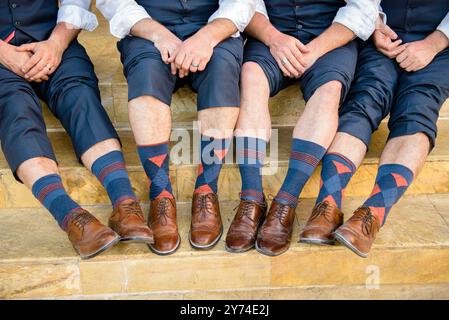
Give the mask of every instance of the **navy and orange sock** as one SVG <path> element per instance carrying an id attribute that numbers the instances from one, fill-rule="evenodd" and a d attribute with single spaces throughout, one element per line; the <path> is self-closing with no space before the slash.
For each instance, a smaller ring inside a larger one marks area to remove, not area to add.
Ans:
<path id="1" fill-rule="evenodd" d="M 113 151 L 106 154 L 97 159 L 92 166 L 92 171 L 105 188 L 113 206 L 115 207 L 124 200 L 131 199 L 137 199 L 132 188 L 122 152 L 120 151 Z"/>
<path id="2" fill-rule="evenodd" d="M 150 201 L 161 197 L 174 198 L 169 175 L 169 142 L 164 142 L 159 144 L 142 146 L 138 146 L 138 152 L 145 171 L 150 181 Z"/>
<path id="3" fill-rule="evenodd" d="M 81 209 L 77 203 L 70 198 L 63 186 L 61 178 L 58 174 L 51 174 L 41 178 L 34 183 L 32 187 L 32 192 L 37 199 L 47 208 L 58 223 L 61 228 L 65 230 L 68 219 L 71 213 Z"/>
<path id="4" fill-rule="evenodd" d="M 309 141 L 298 139 L 293 139 L 288 171 L 282 186 L 275 198 L 275 200 L 281 203 L 290 205 L 292 207 L 296 207 L 298 202 L 298 198 L 303 188 L 326 152 L 325 148 L 315 143 Z"/>
<path id="5" fill-rule="evenodd" d="M 218 139 L 202 136 L 201 141 L 201 155 L 200 153 L 201 164 L 199 165 L 198 174 L 195 186 L 195 193 L 217 193 L 218 189 L 218 180 L 224 159 L 229 149 L 232 138 L 226 139 Z"/>
<path id="6" fill-rule="evenodd" d="M 379 167 L 374 188 L 370 196 L 363 205 L 363 207 L 369 207 L 373 214 L 377 216 L 381 224 L 384 225 L 388 215 L 393 205 L 396 204 L 406 191 L 412 182 L 414 177 L 413 172 L 408 168 L 399 164 L 386 164 Z"/>
<path id="7" fill-rule="evenodd" d="M 237 163 L 238 163 L 242 181 L 241 200 L 253 200 L 262 203 L 264 199 L 262 181 L 262 176 L 261 172 L 266 154 L 266 147 L 267 143 L 266 140 L 249 137 L 237 137 L 236 142 Z"/>
<path id="8" fill-rule="evenodd" d="M 323 158 L 322 162 L 321 181 L 321 188 L 316 203 L 316 205 L 324 201 L 328 201 L 332 203 L 337 207 L 341 209 L 344 191 L 356 170 L 356 167 L 351 160 L 338 153 L 327 153 Z"/>

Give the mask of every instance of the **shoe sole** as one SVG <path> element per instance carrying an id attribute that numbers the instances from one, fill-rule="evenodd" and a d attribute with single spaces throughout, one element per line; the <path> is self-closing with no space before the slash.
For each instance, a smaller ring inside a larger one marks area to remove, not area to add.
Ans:
<path id="1" fill-rule="evenodd" d="M 133 243 L 140 243 L 153 244 L 154 242 L 154 238 L 150 238 L 136 237 L 128 237 L 124 238 L 121 238 L 120 242 Z"/>
<path id="2" fill-rule="evenodd" d="M 289 250 L 290 246 L 290 243 L 289 246 L 287 248 L 282 251 L 278 253 L 274 253 L 270 251 L 266 251 L 258 247 L 257 243 L 256 241 L 255 247 L 256 251 L 264 255 L 268 256 L 273 257 L 281 255 Z"/>
<path id="3" fill-rule="evenodd" d="M 148 248 L 154 253 L 161 256 L 165 256 L 170 255 L 174 253 L 179 249 L 181 242 L 181 238 L 178 233 L 178 241 L 174 249 L 167 251 L 160 251 L 154 248 L 153 248 L 151 244 L 148 244 Z"/>
<path id="4" fill-rule="evenodd" d="M 191 246 L 195 249 L 203 250 L 207 250 L 211 249 L 218 243 L 221 238 L 223 234 L 223 226 L 219 235 L 211 244 L 204 246 L 195 244 L 191 239 L 191 232 L 189 232 L 189 241 Z"/>
<path id="5" fill-rule="evenodd" d="M 314 238 L 300 238 L 298 242 L 308 244 L 324 246 L 334 246 L 335 244 L 335 239 L 334 241 L 330 240 L 325 240 Z"/>
<path id="6" fill-rule="evenodd" d="M 334 233 L 334 238 L 341 244 L 352 251 L 354 253 L 363 258 L 367 258 L 368 256 L 369 255 L 361 252 L 355 247 L 343 236 L 337 233 Z"/>
<path id="7" fill-rule="evenodd" d="M 242 253 L 247 252 L 255 248 L 255 245 L 253 245 L 247 248 L 241 249 L 233 249 L 229 247 L 226 244 L 225 246 L 225 250 L 230 253 Z"/>
<path id="8" fill-rule="evenodd" d="M 78 253 L 83 260 L 91 259 L 102 253 L 107 250 L 111 248 L 115 245 L 119 243 L 121 240 L 119 236 L 113 240 L 95 252 L 91 254 L 87 255 L 81 255 L 78 251 Z"/>

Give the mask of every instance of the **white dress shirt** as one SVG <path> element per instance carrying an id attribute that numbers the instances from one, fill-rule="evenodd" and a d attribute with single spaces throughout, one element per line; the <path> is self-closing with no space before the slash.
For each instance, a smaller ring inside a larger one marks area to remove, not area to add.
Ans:
<path id="1" fill-rule="evenodd" d="M 59 9 L 58 14 L 57 22 L 64 22 L 69 23 L 80 29 L 84 29 L 89 31 L 93 31 L 98 25 L 98 21 L 96 15 L 90 12 L 91 0 L 61 0 Z"/>
<path id="2" fill-rule="evenodd" d="M 380 1 L 382 0 L 346 0 L 347 4 L 345 7 L 340 8 L 335 17 L 334 22 L 337 22 L 345 26 L 355 33 L 360 39 L 367 40 L 375 30 L 376 21 L 379 15 Z M 260 13 L 268 18 L 267 11 L 264 3 L 257 2 L 256 7 L 256 12 Z"/>
<path id="3" fill-rule="evenodd" d="M 361 39 L 365 41 L 370 37 L 375 30 L 376 26 L 376 22 L 379 16 L 379 12 L 380 0 L 346 0 L 347 4 L 345 7 L 340 8 L 333 22 L 337 22 L 345 26 L 351 30 Z"/>
<path id="4" fill-rule="evenodd" d="M 111 34 L 119 38 L 123 38 L 129 34 L 132 27 L 141 20 L 147 18 L 151 18 L 151 13 L 146 12 L 144 8 L 139 5 L 133 0 L 97 0 L 97 7 L 110 23 L 110 28 Z M 255 12 L 256 8 L 256 3 L 259 2 L 263 4 L 263 0 L 219 0 L 219 9 L 210 17 L 209 22 L 220 18 L 228 19 L 233 22 L 239 31 L 233 36 L 238 36 L 240 32 L 244 30 L 249 23 Z M 170 0 L 162 0 L 165 1 L 172 1 Z"/>

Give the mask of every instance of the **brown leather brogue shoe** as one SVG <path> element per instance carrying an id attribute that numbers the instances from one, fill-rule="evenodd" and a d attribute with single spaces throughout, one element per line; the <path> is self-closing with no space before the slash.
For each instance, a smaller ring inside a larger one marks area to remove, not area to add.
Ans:
<path id="1" fill-rule="evenodd" d="M 333 236 L 334 231 L 343 224 L 344 215 L 334 204 L 328 201 L 323 201 L 315 206 L 310 217 L 303 230 L 300 236 L 299 242 L 304 243 L 323 245 L 331 245 L 335 244 L 335 240 Z"/>
<path id="2" fill-rule="evenodd" d="M 260 203 L 255 201 L 247 200 L 241 200 L 238 209 L 229 229 L 227 234 L 226 243 L 226 250 L 235 253 L 245 252 L 251 249 L 255 246 L 255 242 L 259 229 L 265 218 L 267 209 L 267 204 L 264 197 L 264 202 Z"/>
<path id="3" fill-rule="evenodd" d="M 293 225 L 295 217 L 295 208 L 285 204 L 280 203 L 274 200 L 271 205 L 268 215 L 260 229 L 256 241 L 256 250 L 261 253 L 270 256 L 277 256 L 287 251 L 290 245 L 291 238 L 293 229 Z"/>
<path id="4" fill-rule="evenodd" d="M 374 215 L 368 207 L 360 207 L 348 221 L 335 231 L 334 235 L 335 239 L 361 257 L 366 258 L 370 250 L 378 232 L 379 232 L 380 226 L 378 218 Z"/>
<path id="5" fill-rule="evenodd" d="M 121 236 L 121 241 L 152 243 L 154 242 L 152 230 L 146 225 L 140 204 L 136 200 L 130 199 L 122 202 L 115 208 L 109 220 L 110 227 Z"/>
<path id="6" fill-rule="evenodd" d="M 223 227 L 219 207 L 218 196 L 214 193 L 196 193 L 193 195 L 192 208 L 192 213 L 190 235 L 189 239 L 192 246 L 197 249 L 210 249 L 217 244 L 220 239 L 223 232 Z"/>
<path id="7" fill-rule="evenodd" d="M 111 247 L 120 241 L 119 235 L 110 228 L 104 225 L 88 212 L 82 209 L 72 213 L 68 219 L 67 224 L 66 231 L 73 246 L 82 259 L 87 259 L 92 258 Z"/>
<path id="8" fill-rule="evenodd" d="M 180 242 L 180 236 L 178 230 L 177 220 L 176 201 L 172 198 L 161 197 L 151 201 L 151 205 L 148 220 L 148 224 L 152 230 L 154 235 L 154 244 L 149 245 L 149 248 L 155 253 L 161 255 L 168 255 L 174 253 L 179 248 Z"/>

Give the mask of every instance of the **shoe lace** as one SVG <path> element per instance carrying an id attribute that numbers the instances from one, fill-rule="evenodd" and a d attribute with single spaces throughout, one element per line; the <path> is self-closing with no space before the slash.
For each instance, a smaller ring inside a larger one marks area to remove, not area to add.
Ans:
<path id="1" fill-rule="evenodd" d="M 362 223 L 362 231 L 368 236 L 370 236 L 372 232 L 375 219 L 375 217 L 372 213 L 371 210 L 358 210 L 358 211 L 353 218 L 356 221 L 361 221 Z"/>
<path id="2" fill-rule="evenodd" d="M 252 221 L 254 221 L 250 215 L 254 206 L 256 205 L 256 202 L 255 201 L 247 200 L 243 200 L 232 210 L 235 211 L 240 207 L 242 207 L 242 210 L 240 210 L 239 218 L 241 219 L 245 217 L 246 217 Z"/>
<path id="3" fill-rule="evenodd" d="M 281 204 L 279 208 L 279 210 L 277 210 L 275 217 L 280 221 L 283 225 L 289 212 L 290 206 L 285 204 Z"/>
<path id="4" fill-rule="evenodd" d="M 323 217 L 329 222 L 331 222 L 331 206 L 326 202 L 322 202 L 314 209 L 310 218 L 311 221 L 315 220 L 322 216 Z"/>
<path id="5" fill-rule="evenodd" d="M 200 209 L 201 213 L 201 220 L 204 220 L 208 214 L 213 214 L 213 212 L 212 208 L 216 201 L 216 197 L 212 194 L 205 194 L 203 195 L 199 195 L 197 199 L 197 207 Z"/>
<path id="6" fill-rule="evenodd" d="M 166 225 L 168 221 L 168 213 L 169 201 L 167 198 L 163 198 L 160 202 L 158 202 L 156 213 L 157 213 L 157 220 L 161 221 L 162 226 L 163 225 Z"/>
<path id="7" fill-rule="evenodd" d="M 135 215 L 139 217 L 139 218 L 143 218 L 142 215 L 142 213 L 139 204 L 136 202 L 132 202 L 128 204 L 124 204 L 122 208 L 126 215 Z"/>
<path id="8" fill-rule="evenodd" d="M 81 213 L 76 213 L 72 220 L 72 222 L 77 228 L 82 229 L 83 229 L 85 225 L 86 225 L 95 219 L 92 215 L 86 212 L 79 212 Z"/>

